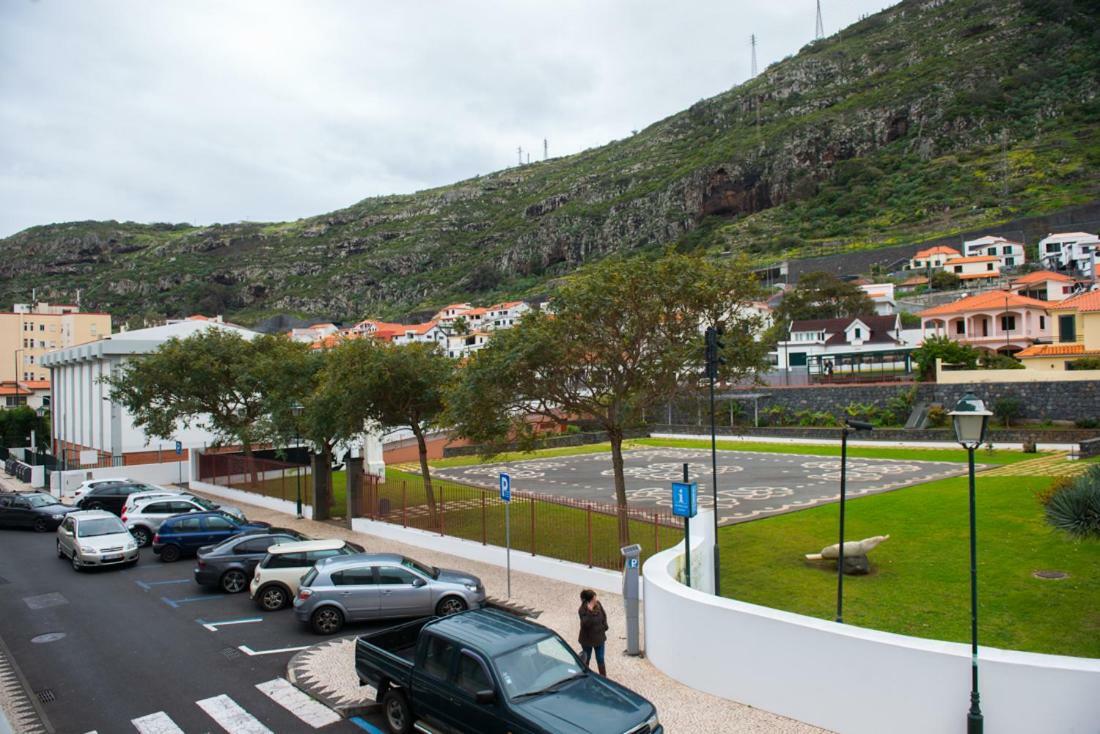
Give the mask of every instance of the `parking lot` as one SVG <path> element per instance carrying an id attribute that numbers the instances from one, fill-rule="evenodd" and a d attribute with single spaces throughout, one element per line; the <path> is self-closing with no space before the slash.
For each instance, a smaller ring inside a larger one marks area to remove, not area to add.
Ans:
<path id="1" fill-rule="evenodd" d="M 838 457 L 761 452 L 717 451 L 718 513 L 721 523 L 740 522 L 802 509 L 839 499 L 840 462 Z M 510 473 L 513 490 L 537 492 L 579 500 L 613 504 L 615 500 L 610 452 L 434 469 L 432 473 L 443 478 L 494 489 L 501 471 Z M 690 479 L 699 483 L 699 507 L 713 507 L 711 455 L 707 449 L 648 448 L 624 451 L 624 467 L 628 502 L 632 508 L 671 511 L 671 482 L 682 481 L 684 463 L 688 464 Z M 851 498 L 965 473 L 964 465 L 944 462 L 860 458 L 847 460 L 847 494 Z"/>
<path id="2" fill-rule="evenodd" d="M 290 609 L 264 614 L 244 594 L 228 595 L 200 587 L 192 581 L 193 559 L 166 565 L 144 548 L 138 566 L 75 573 L 67 562 L 56 558 L 54 534 L 0 529 L 4 552 L 0 560 L 2 637 L 56 732 L 216 732 L 298 732 L 320 729 L 330 732 L 364 731 L 318 704 L 312 706 L 285 680 L 287 663 L 294 652 L 323 640 L 296 622 Z M 351 625 L 344 632 L 356 634 L 383 626 Z M 380 719 L 363 722 L 381 727 Z"/>

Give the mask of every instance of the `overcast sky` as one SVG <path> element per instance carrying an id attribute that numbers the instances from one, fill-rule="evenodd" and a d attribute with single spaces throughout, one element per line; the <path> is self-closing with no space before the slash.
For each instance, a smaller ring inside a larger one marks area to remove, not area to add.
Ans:
<path id="1" fill-rule="evenodd" d="M 759 69 L 794 52 L 813 37 L 815 0 L 606 0 L 384 2 L 380 0 L 232 0 L 0 0 L 0 237 L 36 224 L 85 219 L 186 222 L 277 221 L 324 213 L 372 195 L 411 192 L 515 165 L 517 145 L 541 159 L 544 136 L 553 157 L 604 144 L 744 81 L 750 74 L 749 35 L 757 33 Z M 890 2 L 886 0 L 822 0 L 827 35 Z"/>

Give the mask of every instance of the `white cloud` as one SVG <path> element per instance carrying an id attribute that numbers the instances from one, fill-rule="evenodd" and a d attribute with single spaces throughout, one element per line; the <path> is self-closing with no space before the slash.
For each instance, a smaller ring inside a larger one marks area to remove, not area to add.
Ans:
<path id="1" fill-rule="evenodd" d="M 35 224 L 84 219 L 193 222 L 294 219 L 339 208 L 371 195 L 415 191 L 514 165 L 518 145 L 540 159 L 545 136 L 553 156 L 601 145 L 744 81 L 749 72 L 748 34 L 757 33 L 759 67 L 793 53 L 813 36 L 814 0 L 687 2 L 647 0 L 382 3 L 328 0 L 310 2 L 181 0 L 5 0 L 0 12 L 0 237 Z M 826 2 L 827 31 L 880 8 L 881 0 Z"/>

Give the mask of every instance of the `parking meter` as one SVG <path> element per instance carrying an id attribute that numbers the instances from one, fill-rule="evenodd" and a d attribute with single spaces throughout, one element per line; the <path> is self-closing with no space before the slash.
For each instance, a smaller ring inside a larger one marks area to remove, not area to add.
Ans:
<path id="1" fill-rule="evenodd" d="M 621 547 L 621 552 L 624 558 L 623 585 L 623 594 L 626 616 L 627 655 L 640 655 L 639 634 L 640 563 L 641 546 L 637 544 Z"/>

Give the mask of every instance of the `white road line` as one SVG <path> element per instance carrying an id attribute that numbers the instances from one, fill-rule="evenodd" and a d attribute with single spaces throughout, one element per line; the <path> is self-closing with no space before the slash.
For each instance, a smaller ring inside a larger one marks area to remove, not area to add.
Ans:
<path id="1" fill-rule="evenodd" d="M 287 680 L 280 677 L 267 682 L 256 684 L 257 688 L 271 699 L 308 725 L 315 729 L 323 727 L 341 720 L 341 716 L 332 710 L 295 687 Z"/>
<path id="2" fill-rule="evenodd" d="M 231 734 L 273 734 L 273 732 L 258 721 L 228 696 L 222 695 L 195 702 L 201 708 L 225 730 Z"/>
<path id="3" fill-rule="evenodd" d="M 131 722 L 140 734 L 184 734 L 183 730 L 177 726 L 173 720 L 164 712 L 161 711 L 135 719 Z"/>
<path id="4" fill-rule="evenodd" d="M 307 646 L 280 648 L 280 649 L 263 650 L 257 651 L 252 649 L 246 645 L 241 645 L 237 648 L 249 656 L 253 656 L 297 651 L 306 649 Z"/>

